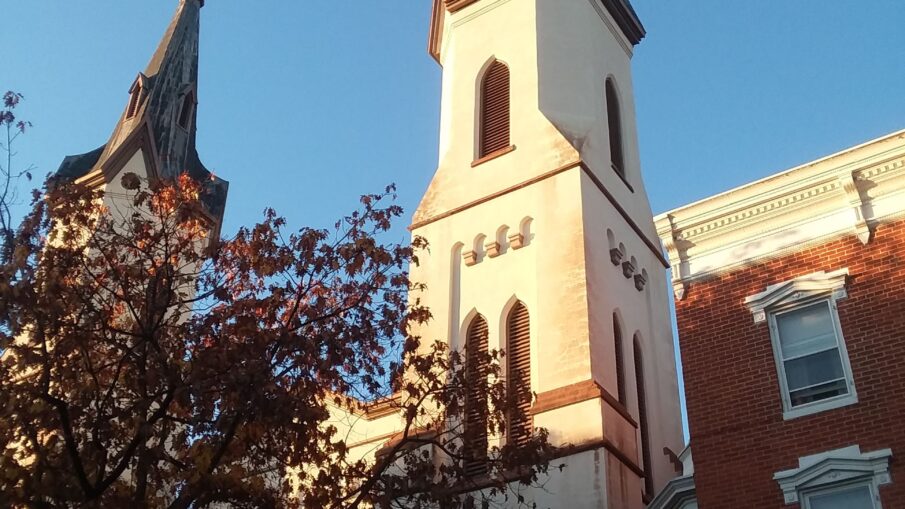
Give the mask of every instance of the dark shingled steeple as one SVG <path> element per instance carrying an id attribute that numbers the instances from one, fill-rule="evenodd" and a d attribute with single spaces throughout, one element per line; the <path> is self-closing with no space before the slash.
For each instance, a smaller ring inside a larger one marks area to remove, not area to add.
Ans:
<path id="1" fill-rule="evenodd" d="M 53 178 L 60 180 L 74 180 L 98 170 L 112 178 L 129 155 L 138 147 L 144 148 L 152 175 L 166 179 L 174 178 L 184 172 L 206 184 L 205 202 L 216 219 L 222 218 L 228 183 L 212 175 L 201 162 L 196 150 L 196 126 L 200 11 L 204 4 L 204 0 L 180 0 L 178 8 L 146 70 L 138 75 L 130 90 L 130 96 L 124 112 L 106 145 L 86 154 L 66 157 Z"/>

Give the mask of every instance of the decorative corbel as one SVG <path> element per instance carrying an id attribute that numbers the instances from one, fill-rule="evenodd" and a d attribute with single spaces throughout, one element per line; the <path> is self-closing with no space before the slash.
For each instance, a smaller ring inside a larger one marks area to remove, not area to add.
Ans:
<path id="1" fill-rule="evenodd" d="M 634 274 L 634 285 L 638 291 L 643 291 L 644 288 L 647 282 L 647 278 L 643 271 L 642 273 Z"/>
<path id="2" fill-rule="evenodd" d="M 672 284 L 673 291 L 676 300 L 681 301 L 684 297 L 686 290 L 686 285 L 683 281 L 673 279 Z"/>
<path id="3" fill-rule="evenodd" d="M 667 252 L 668 258 L 671 264 L 672 282 L 672 286 L 676 301 L 681 301 L 684 297 L 686 290 L 686 285 L 682 279 L 681 272 L 681 256 L 678 246 L 678 238 L 679 234 L 676 229 L 673 215 L 669 215 L 668 218 L 670 227 L 668 236 L 663 241 L 664 248 Z"/>
<path id="4" fill-rule="evenodd" d="M 499 242 L 493 241 L 485 243 L 485 250 L 487 254 L 490 258 L 495 258 L 501 254 L 501 247 Z"/>
<path id="5" fill-rule="evenodd" d="M 622 263 L 622 268 L 624 277 L 628 279 L 632 278 L 635 270 L 636 270 L 636 266 L 632 262 L 632 260 L 627 260 Z"/>
<path id="6" fill-rule="evenodd" d="M 464 251 L 462 254 L 464 262 L 466 266 L 472 266 L 476 264 L 478 260 L 477 259 L 477 253 L 473 249 L 469 251 Z"/>
<path id="7" fill-rule="evenodd" d="M 519 249 L 525 246 L 524 237 L 521 233 L 513 233 L 508 236 L 508 240 L 511 248 L 515 250 Z"/>
<path id="8" fill-rule="evenodd" d="M 845 171 L 839 177 L 840 184 L 845 193 L 846 204 L 850 207 L 853 213 L 853 228 L 858 239 L 865 245 L 869 242 L 871 234 L 871 230 L 864 216 L 864 204 L 857 185 L 857 181 L 854 174 L 850 171 Z"/>
<path id="9" fill-rule="evenodd" d="M 618 266 L 622 263 L 622 259 L 623 259 L 625 255 L 619 247 L 615 247 L 610 249 L 609 254 L 610 252 L 610 259 L 614 266 Z"/>

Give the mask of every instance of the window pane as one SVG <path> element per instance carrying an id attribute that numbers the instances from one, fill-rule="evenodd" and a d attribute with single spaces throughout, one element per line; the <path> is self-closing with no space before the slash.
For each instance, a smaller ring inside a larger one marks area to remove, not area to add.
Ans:
<path id="1" fill-rule="evenodd" d="M 793 407 L 842 395 L 847 394 L 848 390 L 845 380 L 837 380 L 828 383 L 795 391 L 790 392 L 790 402 Z"/>
<path id="2" fill-rule="evenodd" d="M 776 315 L 776 319 L 783 359 L 791 358 L 836 346 L 835 328 L 830 314 L 829 303 L 824 301 L 792 311 Z"/>
<path id="3" fill-rule="evenodd" d="M 844 378 L 844 374 L 838 348 L 826 351 L 785 362 L 785 366 L 788 388 L 791 391 L 837 379 Z"/>
<path id="4" fill-rule="evenodd" d="M 840 491 L 825 494 L 809 496 L 810 509 L 873 509 L 874 507 L 869 487 L 867 486 L 860 486 Z"/>

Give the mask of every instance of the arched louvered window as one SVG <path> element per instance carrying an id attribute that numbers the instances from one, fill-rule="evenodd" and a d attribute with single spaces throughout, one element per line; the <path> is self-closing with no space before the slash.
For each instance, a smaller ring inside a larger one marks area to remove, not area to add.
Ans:
<path id="1" fill-rule="evenodd" d="M 137 113 L 142 93 L 142 86 L 141 81 L 137 80 L 133 85 L 130 91 L 131 96 L 130 97 L 129 105 L 128 105 L 126 118 L 130 118 L 134 117 Z"/>
<path id="2" fill-rule="evenodd" d="M 532 421 L 530 413 L 530 408 L 532 400 L 530 367 L 530 323 L 528 310 L 524 304 L 519 301 L 509 314 L 507 322 L 507 347 L 506 351 L 507 367 L 507 380 L 509 395 L 513 405 L 509 412 L 507 423 L 507 439 L 510 444 L 522 445 L 532 437 Z"/>
<path id="3" fill-rule="evenodd" d="M 486 459 L 488 443 L 487 428 L 487 396 L 485 391 L 488 372 L 487 358 L 488 348 L 488 326 L 486 320 L 479 315 L 474 318 L 467 331 L 465 376 L 466 383 L 464 427 L 463 468 L 466 474 L 471 476 L 480 475 L 487 473 L 487 463 Z"/>
<path id="4" fill-rule="evenodd" d="M 617 382 L 617 397 L 619 402 L 626 406 L 626 393 L 625 384 L 624 365 L 623 342 L 622 334 L 617 315 L 615 312 L 613 315 L 614 336 L 615 358 L 615 367 Z"/>
<path id="5" fill-rule="evenodd" d="M 486 71 L 482 79 L 481 86 L 480 132 L 479 141 L 480 146 L 479 158 L 507 148 L 510 146 L 510 75 L 508 67 L 500 61 L 495 61 Z"/>
<path id="6" fill-rule="evenodd" d="M 609 142 L 611 158 L 611 166 L 619 175 L 625 178 L 625 171 L 620 107 L 617 93 L 612 78 L 607 78 L 605 88 L 609 137 Z"/>
<path id="7" fill-rule="evenodd" d="M 649 433 L 649 422 L 646 404 L 646 390 L 644 376 L 642 352 L 638 336 L 636 335 L 633 341 L 633 348 L 639 418 L 639 424 L 641 437 L 642 459 L 645 476 L 644 483 L 645 493 L 652 497 L 654 493 L 650 438 Z"/>
<path id="8" fill-rule="evenodd" d="M 188 129 L 191 119 L 194 107 L 194 96 L 192 92 L 188 92 L 184 97 L 182 105 L 179 114 L 178 122 L 179 126 L 185 129 Z"/>

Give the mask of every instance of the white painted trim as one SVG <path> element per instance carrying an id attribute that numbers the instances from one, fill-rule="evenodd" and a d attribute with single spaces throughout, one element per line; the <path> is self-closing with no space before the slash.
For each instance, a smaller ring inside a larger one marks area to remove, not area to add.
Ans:
<path id="1" fill-rule="evenodd" d="M 664 487 L 650 503 L 646 509 L 678 509 L 686 507 L 689 502 L 697 502 L 694 478 L 690 475 L 675 478 L 667 483 Z"/>
<path id="2" fill-rule="evenodd" d="M 892 449 L 884 449 L 868 453 L 861 453 L 858 445 L 820 453 L 799 458 L 799 467 L 774 473 L 774 477 L 783 493 L 786 504 L 798 503 L 809 496 L 841 487 L 849 487 L 854 484 L 869 483 L 875 500 L 877 509 L 881 508 L 877 494 L 879 485 L 890 484 L 889 461 L 892 456 Z"/>
<path id="3" fill-rule="evenodd" d="M 745 298 L 745 303 L 754 316 L 755 323 L 768 322 L 769 329 L 783 406 L 783 419 L 788 420 L 857 403 L 858 399 L 850 363 L 838 313 L 836 302 L 847 297 L 846 284 L 849 273 L 848 267 L 829 272 L 820 271 L 768 286 L 764 291 Z M 821 302 L 826 302 L 836 337 L 836 345 L 842 366 L 848 392 L 843 395 L 802 405 L 792 406 L 778 329 L 775 316 Z"/>
<path id="4" fill-rule="evenodd" d="M 768 311 L 771 340 L 783 404 L 783 420 L 789 420 L 858 403 L 858 399 L 847 350 L 842 332 L 834 298 L 831 296 L 827 298 L 809 299 Z M 836 347 L 839 353 L 848 392 L 846 394 L 827 399 L 796 406 L 792 406 L 790 393 L 787 384 L 784 361 L 781 351 L 780 339 L 775 319 L 775 315 L 821 302 L 826 302 L 829 308 L 830 318 L 833 322 L 837 343 Z"/>
<path id="5" fill-rule="evenodd" d="M 800 302 L 815 298 L 832 296 L 834 300 L 840 300 L 846 297 L 845 285 L 849 272 L 848 268 L 843 268 L 829 273 L 822 271 L 802 276 L 780 283 L 769 286 L 762 292 L 745 298 L 745 303 L 754 315 L 755 323 L 763 322 L 766 318 L 765 314 L 768 309 L 791 303 Z"/>

